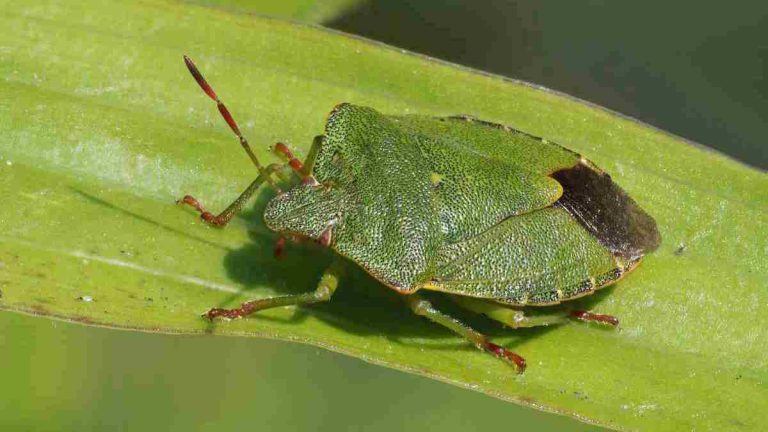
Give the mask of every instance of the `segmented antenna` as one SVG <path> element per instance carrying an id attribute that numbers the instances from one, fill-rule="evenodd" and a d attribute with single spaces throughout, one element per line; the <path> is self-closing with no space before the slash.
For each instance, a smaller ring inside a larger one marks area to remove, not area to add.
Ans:
<path id="1" fill-rule="evenodd" d="M 221 101 L 213 89 L 207 82 L 191 59 L 186 54 L 183 58 L 188 69 L 206 95 L 216 102 L 218 110 L 231 129 L 239 139 L 241 145 L 261 174 L 264 172 L 264 169 L 253 152 L 247 141 L 241 132 L 236 122 L 227 108 Z"/>

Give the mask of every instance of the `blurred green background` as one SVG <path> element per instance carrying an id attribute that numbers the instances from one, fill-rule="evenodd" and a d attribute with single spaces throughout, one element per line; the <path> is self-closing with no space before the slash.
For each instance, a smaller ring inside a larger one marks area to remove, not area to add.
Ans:
<path id="1" fill-rule="evenodd" d="M 312 347 L 259 339 L 143 334 L 87 327 L 9 313 L 0 314 L 0 430 L 315 430 L 483 430 L 502 427 L 517 430 L 600 430 L 568 418 L 538 412 L 423 378 L 379 367 Z M 323 7 L 286 9 L 243 0 L 231 2 L 210 0 L 201 3 L 323 22 L 327 26 L 473 67 L 541 84 L 598 103 L 721 151 L 754 166 L 768 168 L 768 77 L 768 4 L 759 1 L 741 2 L 737 8 L 685 0 L 675 2 L 581 1 L 421 0 L 335 1 L 344 5 L 342 15 L 333 16 Z"/>

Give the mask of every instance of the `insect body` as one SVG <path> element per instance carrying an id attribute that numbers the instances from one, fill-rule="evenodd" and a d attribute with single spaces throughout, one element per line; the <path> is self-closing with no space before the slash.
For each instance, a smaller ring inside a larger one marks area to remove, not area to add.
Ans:
<path id="1" fill-rule="evenodd" d="M 401 293 L 412 310 L 458 333 L 482 349 L 515 364 L 520 372 L 526 367 L 523 358 L 489 341 L 485 336 L 440 311 L 418 291 L 440 291 L 464 307 L 514 326 L 558 321 L 561 315 L 527 323 L 520 319 L 521 307 L 551 305 L 589 294 L 618 280 L 637 265 L 644 254 L 654 250 L 661 240 L 654 221 L 601 170 L 579 155 L 558 145 L 520 131 L 467 117 L 388 116 L 366 107 L 341 103 L 329 115 L 324 134 L 315 138 L 306 162 L 299 162 L 283 143 L 274 148 L 288 157 L 288 163 L 302 181 L 271 199 L 263 217 L 268 228 L 284 235 L 313 239 L 363 268 L 384 285 Z M 224 226 L 264 182 L 274 184 L 274 175 L 282 165 L 261 166 L 230 114 L 192 62 L 184 57 L 190 71 L 205 92 L 217 102 L 219 110 L 259 170 L 259 176 L 235 202 L 216 217 L 203 209 L 196 199 L 186 195 L 180 202 L 194 206 L 206 222 Z M 271 307 L 328 301 L 337 287 L 341 266 L 337 261 L 324 273 L 316 290 L 312 293 L 251 301 L 236 309 L 212 309 L 205 316 L 235 318 Z M 572 317 L 616 324 L 614 317 L 572 310 Z M 503 318 L 513 312 L 517 318 Z"/>

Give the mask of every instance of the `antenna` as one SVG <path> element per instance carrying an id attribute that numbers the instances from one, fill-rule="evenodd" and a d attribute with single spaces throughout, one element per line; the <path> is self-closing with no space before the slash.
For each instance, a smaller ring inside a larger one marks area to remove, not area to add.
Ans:
<path id="1" fill-rule="evenodd" d="M 247 141 L 241 132 L 236 122 L 227 108 L 219 98 L 213 89 L 207 82 L 191 59 L 186 54 L 183 58 L 188 69 L 206 95 L 216 102 L 218 110 L 231 129 L 239 139 L 241 145 L 261 174 L 264 173 L 264 169 L 253 152 Z"/>

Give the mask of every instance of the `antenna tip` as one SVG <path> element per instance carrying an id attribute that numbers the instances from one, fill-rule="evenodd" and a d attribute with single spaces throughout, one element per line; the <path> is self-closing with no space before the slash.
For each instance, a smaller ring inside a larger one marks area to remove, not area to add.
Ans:
<path id="1" fill-rule="evenodd" d="M 213 100 L 219 103 L 217 95 L 203 77 L 195 65 L 192 61 L 188 56 L 184 55 L 183 57 L 186 65 L 189 71 L 194 78 L 205 93 Z"/>

